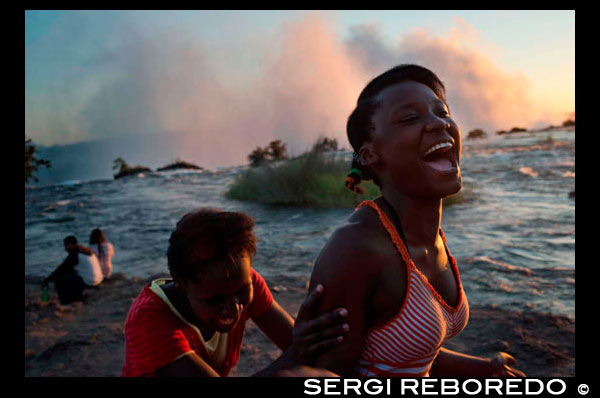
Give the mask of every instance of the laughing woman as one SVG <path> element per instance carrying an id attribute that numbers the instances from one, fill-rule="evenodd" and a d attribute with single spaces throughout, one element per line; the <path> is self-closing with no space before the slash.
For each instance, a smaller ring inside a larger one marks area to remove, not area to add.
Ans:
<path id="1" fill-rule="evenodd" d="M 451 255 L 441 228 L 442 198 L 460 191 L 462 184 L 460 167 L 461 145 L 460 129 L 452 118 L 446 101 L 444 85 L 432 71 L 416 65 L 399 65 L 375 78 L 364 88 L 347 123 L 348 138 L 355 152 L 351 172 L 346 182 L 347 187 L 358 193 L 362 192 L 360 180 L 372 180 L 381 188 L 382 196 L 373 201 L 364 201 L 341 227 L 336 230 L 317 258 L 311 279 L 312 288 L 320 284 L 328 286 L 328 293 L 320 304 L 320 310 L 324 312 L 342 306 L 348 309 L 350 329 L 342 344 L 321 355 L 315 365 L 345 376 L 361 376 L 521 377 L 524 373 L 512 368 L 515 359 L 503 352 L 492 358 L 473 357 L 442 348 L 442 344 L 465 328 L 469 315 L 469 308 L 455 259 Z"/>

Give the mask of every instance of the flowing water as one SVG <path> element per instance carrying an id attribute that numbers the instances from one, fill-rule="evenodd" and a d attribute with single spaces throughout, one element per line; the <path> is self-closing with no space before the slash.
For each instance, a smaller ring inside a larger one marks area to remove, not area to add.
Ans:
<path id="1" fill-rule="evenodd" d="M 504 308 L 565 315 L 574 319 L 575 295 L 575 132 L 539 132 L 517 134 L 463 142 L 462 170 L 466 202 L 445 208 L 442 225 L 451 251 L 458 263 L 463 283 L 470 302 L 477 305 L 496 304 Z M 306 286 L 313 262 L 326 240 L 353 209 L 278 208 L 226 199 L 223 195 L 227 187 L 244 168 L 238 167 L 214 171 L 153 173 L 130 178 L 84 182 L 68 181 L 58 185 L 25 189 L 25 276 L 46 276 L 66 257 L 61 240 L 72 233 L 83 243 L 87 243 L 92 229 L 98 227 L 104 230 L 107 237 L 115 246 L 114 271 L 145 278 L 167 271 L 166 254 L 169 235 L 177 220 L 190 209 L 207 206 L 233 211 L 242 211 L 254 216 L 259 243 L 254 265 L 274 290 Z"/>

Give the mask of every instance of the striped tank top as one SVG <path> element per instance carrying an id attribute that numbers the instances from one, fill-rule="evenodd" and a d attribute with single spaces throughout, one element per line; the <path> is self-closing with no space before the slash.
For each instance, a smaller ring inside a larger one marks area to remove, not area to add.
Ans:
<path id="1" fill-rule="evenodd" d="M 435 290 L 410 258 L 408 251 L 394 226 L 374 201 L 364 201 L 356 209 L 367 205 L 377 211 L 380 220 L 384 225 L 407 267 L 407 284 L 405 298 L 399 312 L 383 325 L 370 328 L 367 332 L 355 371 L 361 376 L 378 377 L 406 377 L 429 376 L 429 370 L 443 343 L 463 330 L 468 322 L 469 312 L 467 298 L 463 289 L 455 259 L 448 250 L 444 234 L 440 227 L 440 233 L 457 282 L 459 297 L 456 308 L 450 307 Z"/>

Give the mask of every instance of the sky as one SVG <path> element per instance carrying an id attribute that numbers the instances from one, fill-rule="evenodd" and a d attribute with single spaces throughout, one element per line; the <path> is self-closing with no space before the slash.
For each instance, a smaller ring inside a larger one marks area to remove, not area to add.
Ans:
<path id="1" fill-rule="evenodd" d="M 25 15 L 25 134 L 36 143 L 47 146 L 117 138 L 124 135 L 167 138 L 169 155 L 215 167 L 245 163 L 248 152 L 277 138 L 287 143 L 290 154 L 298 154 L 309 148 L 321 135 L 335 138 L 348 149 L 344 125 L 362 88 L 375 76 L 400 63 L 418 63 L 434 71 L 446 85 L 450 110 L 464 134 L 477 127 L 489 132 L 516 127 L 534 128 L 560 124 L 575 112 L 575 11 L 490 11 L 417 11 L 305 11 L 283 10 L 227 11 L 48 11 L 26 10 Z"/>

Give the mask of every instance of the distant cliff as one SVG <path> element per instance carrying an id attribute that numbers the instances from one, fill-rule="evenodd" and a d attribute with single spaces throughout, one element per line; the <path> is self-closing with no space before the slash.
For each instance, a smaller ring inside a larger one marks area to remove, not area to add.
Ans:
<path id="1" fill-rule="evenodd" d="M 161 165 L 167 164 L 177 153 L 174 147 L 176 140 L 173 136 L 164 135 L 124 135 L 114 138 L 58 146 L 46 147 L 38 146 L 38 152 L 42 158 L 47 159 L 53 164 L 50 169 L 42 168 L 36 174 L 39 179 L 38 186 L 55 184 L 67 180 L 88 180 L 113 179 L 113 172 L 111 168 L 114 159 L 120 156 L 125 158 L 132 164 L 142 164 L 152 168 Z"/>

